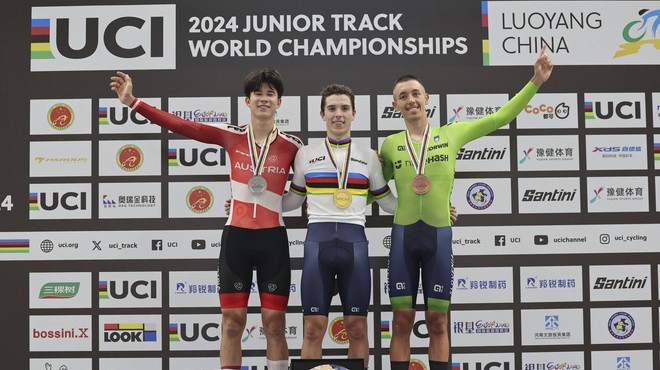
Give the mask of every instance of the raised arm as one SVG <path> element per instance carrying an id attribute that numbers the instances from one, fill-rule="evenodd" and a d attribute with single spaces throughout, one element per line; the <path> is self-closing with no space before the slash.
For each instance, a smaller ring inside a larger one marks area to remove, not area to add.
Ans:
<path id="1" fill-rule="evenodd" d="M 135 96 L 133 94 L 133 85 L 132 80 L 129 75 L 121 71 L 117 71 L 115 76 L 112 76 L 110 86 L 112 91 L 113 91 L 117 94 L 118 98 L 124 105 L 129 106 L 135 100 Z"/>
<path id="2" fill-rule="evenodd" d="M 544 44 L 542 48 L 539 56 L 534 65 L 534 75 L 530 81 L 539 87 L 549 79 L 551 75 L 553 69 L 553 65 L 552 61 L 550 57 L 546 51 L 546 45 Z"/>

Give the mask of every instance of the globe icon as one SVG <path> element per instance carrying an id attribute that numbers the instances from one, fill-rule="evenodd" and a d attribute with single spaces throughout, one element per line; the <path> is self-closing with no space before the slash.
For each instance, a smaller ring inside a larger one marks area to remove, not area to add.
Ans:
<path id="1" fill-rule="evenodd" d="M 391 249 L 392 242 L 390 234 L 383 239 L 383 246 L 387 249 Z"/>
<path id="2" fill-rule="evenodd" d="M 40 245 L 41 250 L 45 253 L 49 253 L 53 250 L 54 246 L 53 242 L 51 240 L 45 239 L 47 240 L 43 240 Z"/>

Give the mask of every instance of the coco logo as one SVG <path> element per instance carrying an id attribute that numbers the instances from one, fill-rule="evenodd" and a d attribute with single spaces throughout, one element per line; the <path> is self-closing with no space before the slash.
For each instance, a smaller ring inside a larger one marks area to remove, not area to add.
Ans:
<path id="1" fill-rule="evenodd" d="M 90 6 L 68 7 L 37 7 L 32 9 L 31 71 L 35 71 L 129 69 L 175 69 L 175 5 L 137 5 L 135 6 Z"/>
<path id="2" fill-rule="evenodd" d="M 175 150 L 175 154 L 177 159 L 176 163 L 186 167 L 191 167 L 199 163 L 209 167 L 216 166 L 225 166 L 227 165 L 226 161 L 225 150 L 221 148 L 207 148 L 201 150 L 197 148 L 188 149 L 182 148 L 177 149 L 170 149 L 170 151 Z"/>
<path id="3" fill-rule="evenodd" d="M 179 337 L 181 341 L 189 342 L 193 342 L 199 339 L 200 337 L 205 340 L 211 342 L 219 341 L 220 339 L 218 334 L 219 328 L 219 324 L 215 323 L 208 323 L 204 324 L 196 323 L 191 324 L 181 323 L 179 333 Z"/>

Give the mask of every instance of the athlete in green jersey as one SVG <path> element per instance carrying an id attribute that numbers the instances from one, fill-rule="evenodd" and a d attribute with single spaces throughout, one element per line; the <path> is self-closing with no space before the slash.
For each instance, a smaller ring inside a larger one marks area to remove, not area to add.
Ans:
<path id="1" fill-rule="evenodd" d="M 450 198 L 454 179 L 456 157 L 459 149 L 467 143 L 490 133 L 512 121 L 527 104 L 542 84 L 550 77 L 553 67 L 552 62 L 544 47 L 534 65 L 534 74 L 529 83 L 497 112 L 472 122 L 458 122 L 440 127 L 430 127 L 426 113 L 426 107 L 429 97 L 419 78 L 409 75 L 399 78 L 394 85 L 393 107 L 402 113 L 406 127 L 405 131 L 388 136 L 382 144 L 381 150 L 385 180 L 394 179 L 398 198 L 394 221 L 388 271 L 389 293 L 393 311 L 393 323 L 390 356 L 392 370 L 408 370 L 410 355 L 410 335 L 414 324 L 416 294 L 421 270 L 426 322 L 430 339 L 428 356 L 431 370 L 446 370 L 448 366 L 449 350 L 447 313 L 451 296 L 453 273 L 453 257 L 451 247 Z"/>

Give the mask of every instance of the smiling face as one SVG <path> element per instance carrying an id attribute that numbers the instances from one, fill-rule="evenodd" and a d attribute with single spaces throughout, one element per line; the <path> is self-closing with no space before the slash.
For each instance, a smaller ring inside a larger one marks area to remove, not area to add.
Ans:
<path id="1" fill-rule="evenodd" d="M 330 95 L 325 98 L 325 106 L 323 111 L 321 111 L 321 117 L 326 123 L 327 135 L 332 138 L 338 140 L 344 139 L 350 137 L 351 124 L 356 113 L 351 103 L 351 99 L 348 95 L 338 94 Z"/>
<path id="2" fill-rule="evenodd" d="M 393 92 L 394 100 L 392 104 L 395 109 L 401 112 L 405 121 L 410 122 L 414 122 L 426 119 L 426 106 L 429 100 L 429 97 L 421 83 L 416 80 L 407 80 L 396 84 Z"/>
<path id="3" fill-rule="evenodd" d="M 250 96 L 245 99 L 246 104 L 250 109 L 252 118 L 261 120 L 272 119 L 274 118 L 276 110 L 281 106 L 281 99 L 275 89 L 267 83 L 261 83 L 261 89 L 250 93 Z"/>

